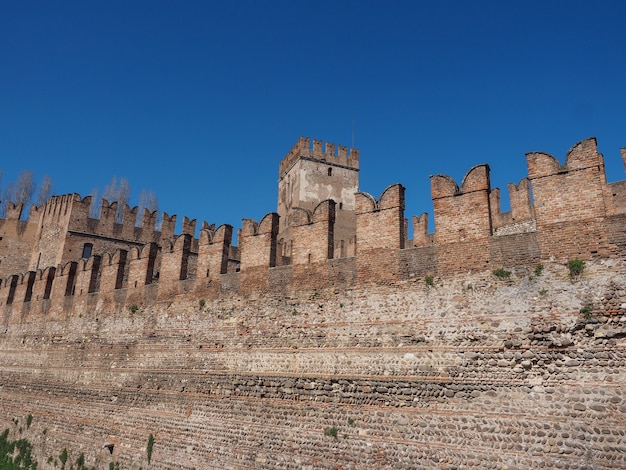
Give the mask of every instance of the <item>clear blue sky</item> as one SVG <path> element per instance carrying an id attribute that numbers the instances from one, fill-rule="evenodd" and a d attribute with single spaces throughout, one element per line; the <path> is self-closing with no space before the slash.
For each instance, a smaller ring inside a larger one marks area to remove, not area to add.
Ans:
<path id="1" fill-rule="evenodd" d="M 490 164 L 493 187 L 501 187 L 504 207 L 509 206 L 506 184 L 526 177 L 525 152 L 538 150 L 550 152 L 562 162 L 569 147 L 587 137 L 596 136 L 607 165 L 609 181 L 625 179 L 618 149 L 626 144 L 626 2 L 620 1 L 312 1 L 105 1 L 4 1 L 0 7 L 0 158 L 4 187 L 23 169 L 33 169 L 38 180 L 46 173 L 52 177 L 57 194 L 77 192 L 87 196 L 94 187 L 103 188 L 113 176 L 129 178 L 135 199 L 142 188 L 156 191 L 162 211 L 239 228 L 242 218 L 259 219 L 276 208 L 276 185 L 279 162 L 301 135 L 351 146 L 354 122 L 355 146 L 361 150 L 361 189 L 377 197 L 388 185 L 399 182 L 407 187 L 407 217 L 425 212 L 432 214 L 429 174 L 447 174 L 460 183 L 467 170 L 478 163 Z"/>

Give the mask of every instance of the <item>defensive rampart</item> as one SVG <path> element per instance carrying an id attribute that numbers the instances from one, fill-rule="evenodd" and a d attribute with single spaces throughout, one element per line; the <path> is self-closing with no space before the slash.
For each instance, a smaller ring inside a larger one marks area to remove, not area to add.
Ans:
<path id="1" fill-rule="evenodd" d="M 41 468 L 52 468 L 65 447 L 73 463 L 83 452 L 86 465 L 104 469 L 117 462 L 124 468 L 622 468 L 626 465 L 625 419 L 626 405 L 626 213 L 624 184 L 606 182 L 603 159 L 593 138 L 572 147 L 563 166 L 548 154 L 528 153 L 528 177 L 509 187 L 511 212 L 499 213 L 499 192 L 490 188 L 488 165 L 472 167 L 459 187 L 449 176 L 432 176 L 435 231 L 429 234 L 426 214 L 414 219 L 414 238 L 408 239 L 402 185 L 390 185 L 378 199 L 362 192 L 356 196 L 356 255 L 342 258 L 333 248 L 334 201 L 324 201 L 312 212 L 302 211 L 294 220 L 292 257 L 288 265 L 277 265 L 278 214 L 270 213 L 259 222 L 244 219 L 237 248 L 232 246 L 233 227 L 203 227 L 197 240 L 189 230 L 166 243 L 159 241 L 4 278 L 0 291 L 3 316 L 0 331 L 0 421 L 13 435 L 33 442 Z"/>
<path id="2" fill-rule="evenodd" d="M 414 238 L 408 241 L 404 207 L 404 187 L 398 184 L 388 187 L 378 200 L 365 192 L 356 194 L 356 256 L 344 259 L 334 247 L 333 230 L 336 209 L 333 201 L 322 202 L 312 213 L 306 210 L 296 211 L 293 222 L 293 255 L 288 266 L 280 266 L 280 276 L 272 273 L 277 266 L 278 214 L 270 213 L 260 223 L 244 218 L 237 248 L 232 246 L 232 226 L 222 226 L 217 229 L 204 223 L 198 240 L 193 238 L 195 222 L 185 218 L 182 235 L 174 235 L 175 216 L 164 215 L 161 231 L 154 231 L 155 214 L 145 214 L 143 228 L 136 227 L 136 208 L 127 210 L 124 223 L 114 224 L 115 204 L 109 206 L 105 203 L 99 220 L 87 218 L 90 200 L 74 195 L 55 198 L 46 206 L 41 226 L 51 226 L 50 218 L 67 217 L 58 224 L 68 228 L 64 259 L 68 259 L 71 251 L 79 253 L 83 242 L 98 239 L 116 240 L 127 247 L 62 265 L 40 263 L 44 268 L 6 278 L 0 287 L 0 306 L 12 312 L 30 311 L 43 313 L 84 307 L 87 301 L 92 309 L 127 310 L 130 297 L 136 305 L 143 306 L 156 299 L 170 302 L 176 296 L 190 293 L 191 297 L 217 298 L 227 295 L 259 296 L 279 289 L 284 292 L 332 287 L 346 289 L 365 284 L 375 284 L 463 272 L 488 270 L 553 261 L 563 263 L 575 258 L 586 260 L 623 256 L 626 238 L 622 229 L 626 213 L 624 186 L 620 183 L 607 184 L 602 155 L 597 151 L 595 139 L 588 139 L 572 147 L 563 166 L 552 156 L 541 153 L 527 154 L 529 175 L 518 184 L 509 186 L 511 211 L 500 213 L 499 191 L 490 187 L 488 164 L 478 165 L 469 170 L 460 187 L 448 175 L 431 176 L 435 232 L 428 234 L 427 215 L 413 218 Z M 38 242 L 34 253 L 46 253 L 43 247 L 62 243 L 53 237 Z M 336 276 L 335 265 L 351 265 L 351 275 Z M 145 298 L 143 293 L 158 291 L 158 295 Z M 236 250 L 238 259 L 230 258 Z"/>

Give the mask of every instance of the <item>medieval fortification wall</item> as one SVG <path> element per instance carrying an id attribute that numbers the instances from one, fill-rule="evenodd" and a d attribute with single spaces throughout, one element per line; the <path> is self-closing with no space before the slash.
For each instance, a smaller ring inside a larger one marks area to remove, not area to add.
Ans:
<path id="1" fill-rule="evenodd" d="M 460 186 L 444 174 L 431 177 L 435 231 L 429 232 L 427 214 L 412 218 L 414 238 L 408 239 L 402 185 L 389 186 L 378 199 L 364 192 L 354 195 L 354 254 L 338 248 L 333 231 L 341 201 L 323 200 L 312 210 L 292 208 L 288 252 L 281 252 L 280 214 L 271 212 L 259 222 L 245 218 L 233 247 L 233 227 L 203 225 L 198 239 L 194 238 L 195 221 L 185 220 L 181 235 L 174 235 L 175 217 L 164 217 L 164 226 L 156 231 L 153 214 L 116 224 L 106 202 L 100 219 L 88 219 L 89 201 L 74 195 L 58 197 L 20 221 L 21 208 L 13 208 L 2 223 L 0 306 L 0 424 L 14 438 L 32 441 L 40 468 L 56 468 L 62 448 L 69 450 L 68 466 L 83 454 L 86 467 L 153 469 L 199 468 L 626 468 L 626 262 L 626 184 L 606 182 L 603 157 L 592 138 L 570 148 L 563 165 L 549 154 L 527 153 L 528 176 L 509 188 L 511 211 L 500 213 L 500 192 L 490 187 L 488 165 L 470 168 Z M 281 174 L 295 164 L 299 150 L 358 168 L 357 152 L 300 141 L 281 163 Z M 5 250 L 20 246 L 28 254 L 17 260 Z M 80 258 L 86 243 L 91 244 L 92 256 Z"/>

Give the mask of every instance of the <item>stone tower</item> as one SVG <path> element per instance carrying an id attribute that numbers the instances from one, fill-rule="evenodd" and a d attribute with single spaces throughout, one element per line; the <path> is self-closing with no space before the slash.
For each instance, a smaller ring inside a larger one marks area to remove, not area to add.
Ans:
<path id="1" fill-rule="evenodd" d="M 281 162 L 279 168 L 278 195 L 278 214 L 280 215 L 278 241 L 278 264 L 288 264 L 291 256 L 291 230 L 294 210 L 304 210 L 312 213 L 320 202 L 330 199 L 336 202 L 336 215 L 334 229 L 334 249 L 335 257 L 353 256 L 355 252 L 356 231 L 355 218 L 355 194 L 358 190 L 359 162 L 359 151 L 342 146 L 326 143 L 324 149 L 322 141 L 314 140 L 311 148 L 309 138 L 301 137 Z"/>

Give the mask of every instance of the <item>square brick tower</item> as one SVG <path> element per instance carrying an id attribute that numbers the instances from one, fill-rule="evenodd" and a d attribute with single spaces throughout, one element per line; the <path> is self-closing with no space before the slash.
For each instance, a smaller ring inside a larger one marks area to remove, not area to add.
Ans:
<path id="1" fill-rule="evenodd" d="M 291 255 L 292 229 L 295 211 L 303 211 L 312 214 L 320 202 L 330 199 L 336 202 L 336 215 L 334 229 L 335 257 L 353 256 L 355 252 L 356 233 L 355 202 L 355 194 L 358 190 L 359 162 L 359 151 L 342 146 L 336 148 L 335 144 L 326 143 L 324 149 L 322 141 L 314 140 L 311 148 L 309 138 L 301 137 L 281 162 L 279 168 L 278 195 L 279 232 L 278 237 L 278 264 L 289 264 Z"/>

